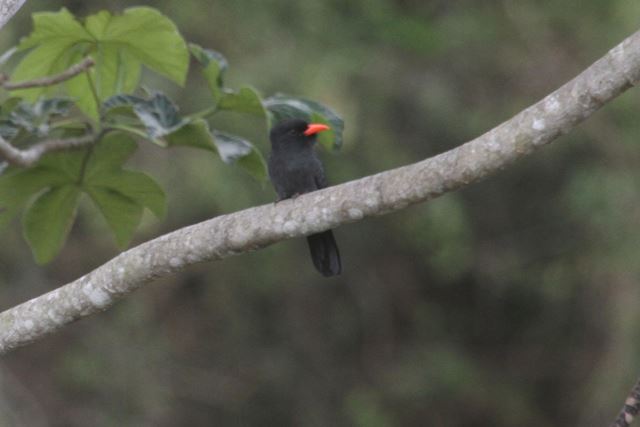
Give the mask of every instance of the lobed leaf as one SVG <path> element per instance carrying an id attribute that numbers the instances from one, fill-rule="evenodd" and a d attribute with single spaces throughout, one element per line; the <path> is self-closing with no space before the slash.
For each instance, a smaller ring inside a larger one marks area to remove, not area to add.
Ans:
<path id="1" fill-rule="evenodd" d="M 118 247 L 122 249 L 126 248 L 130 242 L 135 231 L 141 220 L 143 212 L 143 207 L 121 193 L 105 187 L 90 187 L 87 192 L 92 200 L 103 215 L 109 226 L 114 234 Z"/>
<path id="2" fill-rule="evenodd" d="M 166 197 L 164 192 L 160 186 L 149 176 L 143 173 L 120 169 L 106 171 L 93 176 L 87 180 L 86 185 L 91 191 L 98 189 L 105 189 L 113 192 L 117 192 L 139 206 L 147 208 L 159 218 L 165 217 L 166 209 Z"/>
<path id="3" fill-rule="evenodd" d="M 23 227 L 24 235 L 31 248 L 37 262 L 43 264 L 52 260 L 61 248 L 67 236 L 76 213 L 80 190 L 76 185 L 68 184 L 51 188 L 36 199 L 27 209 L 23 218 Z"/>
<path id="4" fill-rule="evenodd" d="M 40 166 L 27 169 L 11 169 L 3 173 L 0 177 L 0 228 L 4 228 L 15 216 L 27 201 L 34 195 L 42 190 L 51 186 L 59 186 L 70 182 L 67 176 L 55 170 Z"/>
<path id="5" fill-rule="evenodd" d="M 226 163 L 236 163 L 252 176 L 261 182 L 267 179 L 267 171 L 265 159 L 257 148 L 252 144 L 246 140 L 237 136 L 215 131 L 213 133 L 215 146 L 221 159 Z"/>
<path id="6" fill-rule="evenodd" d="M 68 98 L 48 98 L 36 102 L 32 104 L 27 102 L 20 102 L 9 115 L 8 122 L 16 128 L 21 128 L 40 137 L 48 135 L 50 127 L 49 128 L 50 120 L 54 117 L 67 115 L 74 102 Z"/>
<path id="7" fill-rule="evenodd" d="M 203 73 L 215 102 L 217 102 L 223 97 L 223 81 L 224 75 L 228 67 L 228 63 L 225 57 L 217 51 L 206 49 L 194 43 L 190 43 L 189 48 L 191 53 L 194 57 L 203 67 Z"/>
<path id="8" fill-rule="evenodd" d="M 213 151 L 217 153 L 213 138 L 209 130 L 209 127 L 206 121 L 202 119 L 196 119 L 168 135 L 166 138 L 170 146 L 186 146 Z"/>
<path id="9" fill-rule="evenodd" d="M 130 158 L 137 149 L 137 144 L 133 139 L 124 133 L 119 132 L 117 133 L 111 133 L 105 136 L 100 143 L 94 146 L 93 153 L 87 164 L 85 174 L 85 181 L 90 181 L 93 176 L 111 172 L 116 169 L 121 169 L 123 164 Z"/>
<path id="10" fill-rule="evenodd" d="M 103 105 L 103 112 L 106 114 L 110 112 L 116 111 L 120 113 L 124 111 L 132 111 L 144 126 L 149 139 L 161 145 L 166 145 L 168 144 L 164 137 L 174 132 L 189 123 L 187 119 L 180 117 L 177 106 L 165 95 L 161 93 L 156 93 L 148 100 L 138 96 L 122 94 L 117 95 L 108 99 Z"/>
<path id="11" fill-rule="evenodd" d="M 263 105 L 261 97 L 255 89 L 248 86 L 241 87 L 239 91 L 225 90 L 219 102 L 218 107 L 221 110 L 225 110 L 256 115 L 262 117 L 266 117 L 266 111 Z"/>
<path id="12" fill-rule="evenodd" d="M 186 44 L 172 21 L 153 8 L 145 7 L 128 8 L 120 15 L 111 15 L 107 10 L 87 17 L 83 25 L 64 8 L 60 12 L 34 14 L 34 30 L 20 45 L 21 50 L 33 48 L 20 62 L 13 74 L 14 80 L 24 80 L 51 75 L 67 68 L 89 54 L 97 62 L 92 69 L 67 81 L 66 86 L 70 95 L 77 99 L 78 106 L 92 118 L 98 119 L 98 111 L 91 84 L 95 84 L 96 94 L 100 101 L 120 92 L 132 92 L 139 84 L 141 65 L 144 65 L 181 85 L 185 82 L 188 66 L 189 54 Z M 50 88 L 34 88 L 15 91 L 27 99 L 35 100 Z"/>

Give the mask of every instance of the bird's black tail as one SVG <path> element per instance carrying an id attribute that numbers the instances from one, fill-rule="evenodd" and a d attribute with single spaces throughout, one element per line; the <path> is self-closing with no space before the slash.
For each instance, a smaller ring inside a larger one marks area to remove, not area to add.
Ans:
<path id="1" fill-rule="evenodd" d="M 338 248 L 331 229 L 317 234 L 307 236 L 307 239 L 310 250 L 312 260 L 317 270 L 326 277 L 332 276 L 340 274 L 342 270 L 340 256 Z"/>

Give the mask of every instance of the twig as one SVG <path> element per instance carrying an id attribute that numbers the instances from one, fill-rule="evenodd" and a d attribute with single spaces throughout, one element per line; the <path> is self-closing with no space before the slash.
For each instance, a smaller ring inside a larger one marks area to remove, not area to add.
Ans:
<path id="1" fill-rule="evenodd" d="M 640 411 L 640 379 L 638 379 L 628 396 L 623 407 L 620 411 L 615 421 L 611 425 L 610 427 L 629 427 Z"/>
<path id="2" fill-rule="evenodd" d="M 4 157 L 6 161 L 13 165 L 24 167 L 29 167 L 37 163 L 42 156 L 47 153 L 71 148 L 75 148 L 89 144 L 97 139 L 96 135 L 90 133 L 77 138 L 53 139 L 44 141 L 28 149 L 24 150 L 18 149 L 0 137 L 0 154 Z"/>
<path id="3" fill-rule="evenodd" d="M 20 82 L 13 82 L 7 81 L 8 77 L 5 75 L 0 76 L 0 82 L 2 87 L 7 90 L 12 90 L 51 86 L 62 82 L 72 78 L 88 69 L 94 65 L 95 65 L 95 61 L 91 57 L 87 57 L 79 63 L 73 65 L 66 70 L 56 75 Z"/>

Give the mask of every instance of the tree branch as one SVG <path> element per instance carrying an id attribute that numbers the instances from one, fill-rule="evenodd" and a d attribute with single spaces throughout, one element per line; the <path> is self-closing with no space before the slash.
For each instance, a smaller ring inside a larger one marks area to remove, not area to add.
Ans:
<path id="1" fill-rule="evenodd" d="M 478 181 L 540 148 L 573 128 L 603 105 L 640 81 L 640 32 L 636 32 L 574 79 L 529 108 L 478 138 L 459 147 L 423 161 L 301 196 L 296 199 L 265 205 L 218 217 L 172 232 L 126 251 L 100 267 L 75 281 L 6 311 L 0 314 L 0 354 L 39 339 L 78 319 L 106 309 L 116 301 L 155 278 L 177 272 L 194 263 L 216 260 L 261 248 L 282 240 L 311 234 L 370 216 L 393 212 Z"/>
<path id="2" fill-rule="evenodd" d="M 88 69 L 94 65 L 95 65 L 95 61 L 90 57 L 86 57 L 85 59 L 78 63 L 71 66 L 66 70 L 56 75 L 20 82 L 13 82 L 7 81 L 8 77 L 5 75 L 0 76 L 0 82 L 3 88 L 7 90 L 12 90 L 51 86 L 62 82 L 72 78 Z"/>
<path id="3" fill-rule="evenodd" d="M 2 0 L 0 3 L 0 28 L 4 27 L 4 26 L 22 6 L 26 0 Z"/>
<path id="4" fill-rule="evenodd" d="M 610 427 L 629 427 L 640 411 L 640 379 L 638 379 L 627 398 L 623 407 L 620 411 L 616 419 Z"/>
<path id="5" fill-rule="evenodd" d="M 93 133 L 89 133 L 80 137 L 63 139 L 55 139 L 47 140 L 25 150 L 18 149 L 0 137 L 0 153 L 8 163 L 18 166 L 25 167 L 29 167 L 37 163 L 44 154 L 54 151 L 80 147 L 89 144 L 98 139 Z"/>
<path id="6" fill-rule="evenodd" d="M 97 139 L 94 134 L 88 134 L 81 137 L 64 139 L 53 139 L 42 142 L 26 150 L 19 150 L 0 136 L 0 154 L 11 164 L 23 167 L 29 167 L 33 165 L 46 153 L 86 145 Z M 58 74 L 37 79 L 19 82 L 13 82 L 7 81 L 8 77 L 5 75 L 0 75 L 0 85 L 7 90 L 25 89 L 30 88 L 51 86 L 70 79 L 95 65 L 95 61 L 91 58 L 87 57 L 80 62 L 71 66 L 66 70 Z"/>

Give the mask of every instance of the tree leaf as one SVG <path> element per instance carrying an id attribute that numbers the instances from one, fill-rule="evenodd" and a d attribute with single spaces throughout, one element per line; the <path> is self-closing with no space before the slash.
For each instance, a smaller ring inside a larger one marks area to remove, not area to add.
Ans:
<path id="1" fill-rule="evenodd" d="M 44 43 L 50 43 L 54 41 L 64 42 L 69 46 L 82 41 L 91 41 L 92 37 L 66 8 L 62 8 L 59 12 L 39 12 L 32 14 L 34 29 L 29 36 L 21 40 L 19 47 L 21 51 Z"/>
<path id="2" fill-rule="evenodd" d="M 90 181 L 93 176 L 110 172 L 116 169 L 120 169 L 125 161 L 129 159 L 137 149 L 137 144 L 131 137 L 121 132 L 107 134 L 99 143 L 95 145 L 93 153 L 86 166 L 85 180 Z"/>
<path id="3" fill-rule="evenodd" d="M 95 146 L 93 153 L 86 167 L 83 189 L 87 192 L 103 214 L 115 235 L 117 243 L 120 248 L 127 246 L 139 222 L 144 208 L 149 208 L 159 219 L 165 215 L 166 207 L 166 199 L 165 194 L 159 185 L 150 177 L 144 173 L 129 171 L 122 168 L 123 163 L 131 156 L 138 146 L 133 139 L 127 135 L 119 132 L 110 134 Z"/>
<path id="4" fill-rule="evenodd" d="M 23 227 L 25 238 L 28 242 L 38 263 L 43 264 L 52 260 L 62 247 L 70 229 L 76 212 L 80 190 L 76 185 L 64 185 L 58 187 L 54 187 L 42 194 L 28 207 L 23 218 Z"/>
<path id="5" fill-rule="evenodd" d="M 96 88 L 99 99 L 105 99 L 117 93 L 124 93 L 133 92 L 139 83 L 141 70 L 141 62 L 133 53 L 117 44 L 109 43 L 100 43 L 92 53 L 96 63 L 95 71 L 93 73 L 95 80 Z"/>
<path id="6" fill-rule="evenodd" d="M 101 107 L 102 114 L 123 114 L 127 115 L 133 112 L 133 108 L 137 103 L 146 102 L 145 98 L 139 96 L 121 93 L 122 94 L 117 94 L 110 97 L 104 101 Z"/>
<path id="7" fill-rule="evenodd" d="M 122 249 L 126 248 L 130 242 L 133 235 L 141 220 L 143 211 L 143 207 L 121 193 L 117 191 L 107 188 L 91 187 L 87 192 L 105 218 L 115 236 L 118 247 Z"/>
<path id="8" fill-rule="evenodd" d="M 169 143 L 162 138 L 176 131 L 189 122 L 187 119 L 180 117 L 177 106 L 165 95 L 161 93 L 156 93 L 149 100 L 133 95 L 120 94 L 110 98 L 103 104 L 103 110 L 104 114 L 115 111 L 121 113 L 125 110 L 132 109 L 134 113 L 144 126 L 149 139 L 161 145 L 165 146 Z"/>
<path id="9" fill-rule="evenodd" d="M 270 113 L 272 122 L 277 122 L 289 118 L 300 118 L 307 121 L 327 124 L 332 130 L 318 134 L 318 142 L 326 148 L 335 150 L 340 148 L 343 140 L 342 136 L 344 128 L 344 122 L 340 116 L 328 107 L 317 102 L 302 98 L 288 96 L 280 94 L 267 98 L 262 102 Z"/>
<path id="10" fill-rule="evenodd" d="M 6 119 L 0 119 L 0 137 L 8 141 L 13 140 L 18 134 L 21 129 L 10 120 Z"/>
<path id="11" fill-rule="evenodd" d="M 117 192 L 139 205 L 147 208 L 156 215 L 159 219 L 165 216 L 166 210 L 166 197 L 164 192 L 160 186 L 149 176 L 143 173 L 120 169 L 105 171 L 88 179 L 86 185 L 90 188 L 90 192 L 97 188 L 102 189 L 106 189 Z"/>
<path id="12" fill-rule="evenodd" d="M 220 53 L 216 51 L 208 49 L 205 49 L 198 45 L 190 42 L 189 47 L 191 53 L 194 57 L 203 67 L 203 74 L 207 82 L 208 86 L 215 101 L 217 102 L 223 97 L 223 81 L 224 75 L 228 67 L 228 63 L 225 57 Z"/>
<path id="13" fill-rule="evenodd" d="M 217 152 L 212 135 L 209 130 L 209 127 L 206 121 L 202 119 L 198 119 L 185 125 L 168 135 L 166 138 L 170 146 L 187 146 Z"/>
<path id="14" fill-rule="evenodd" d="M 188 122 L 179 116 L 177 107 L 173 103 L 165 94 L 156 93 L 150 100 L 141 102 L 134 105 L 134 111 L 138 117 L 145 126 L 150 137 L 154 139 L 160 138 L 178 129 Z"/>
<path id="15" fill-rule="evenodd" d="M 66 85 L 69 94 L 77 99 L 77 105 L 92 118 L 97 119 L 98 115 L 88 74 L 95 85 L 98 98 L 103 100 L 119 92 L 131 92 L 138 86 L 142 64 L 183 86 L 188 68 L 189 54 L 187 47 L 172 21 L 153 8 L 145 7 L 127 8 L 122 15 L 112 15 L 106 11 L 90 16 L 85 21 L 84 28 L 65 8 L 56 13 L 35 14 L 33 33 L 20 44 L 21 49 L 36 47 L 20 61 L 12 76 L 15 80 L 24 80 L 51 75 L 67 68 L 89 54 L 97 63 L 90 70 L 69 80 Z M 15 91 L 33 101 L 49 88 L 35 88 Z"/>
<path id="16" fill-rule="evenodd" d="M 49 124 L 52 117 L 59 116 L 66 116 L 74 102 L 68 98 L 50 98 L 41 100 L 33 104 L 26 102 L 20 102 L 16 108 L 9 114 L 9 121 L 16 127 L 25 129 L 27 132 L 35 134 L 41 137 L 48 135 L 49 131 Z"/>
<path id="17" fill-rule="evenodd" d="M 93 35 L 99 40 L 108 43 L 119 44 L 133 56 L 139 59 L 144 65 L 181 85 L 185 83 L 189 60 L 189 52 L 185 42 L 174 23 L 168 18 L 155 9 L 148 7 L 133 7 L 125 10 L 121 16 L 112 16 L 110 21 L 102 26 L 102 32 Z M 92 31 L 98 26 L 92 24 Z M 105 17 L 99 18 L 104 21 Z"/>
<path id="18" fill-rule="evenodd" d="M 262 117 L 266 117 L 266 111 L 263 105 L 261 97 L 256 90 L 248 86 L 244 86 L 238 91 L 225 90 L 219 102 L 218 107 L 221 110 L 225 110 L 256 115 Z"/>
<path id="19" fill-rule="evenodd" d="M 252 151 L 247 155 L 238 159 L 237 164 L 247 172 L 254 178 L 259 181 L 262 182 L 266 181 L 268 176 L 266 163 L 263 156 L 259 150 L 253 147 Z"/>
<path id="20" fill-rule="evenodd" d="M 52 186 L 58 186 L 70 182 L 67 176 L 55 170 L 40 166 L 27 169 L 14 169 L 3 173 L 0 177 L 0 228 L 4 228 L 23 206 L 33 195 L 46 188 Z"/>
<path id="21" fill-rule="evenodd" d="M 14 81 L 30 80 L 35 78 L 49 76 L 68 68 L 72 63 L 71 53 L 74 47 L 85 49 L 89 47 L 93 40 L 91 36 L 67 9 L 63 8 L 58 12 L 41 12 L 33 14 L 34 29 L 30 35 L 22 40 L 19 46 L 19 50 L 33 49 L 24 56 L 11 75 Z M 13 93 L 28 100 L 34 101 L 47 92 L 50 88 L 38 88 L 24 89 L 13 91 Z"/>
<path id="22" fill-rule="evenodd" d="M 255 178 L 260 181 L 266 180 L 267 174 L 266 163 L 260 151 L 255 148 L 253 144 L 237 136 L 215 131 L 213 132 L 214 142 L 220 157 L 225 163 L 236 163 L 240 166 L 247 172 Z"/>

